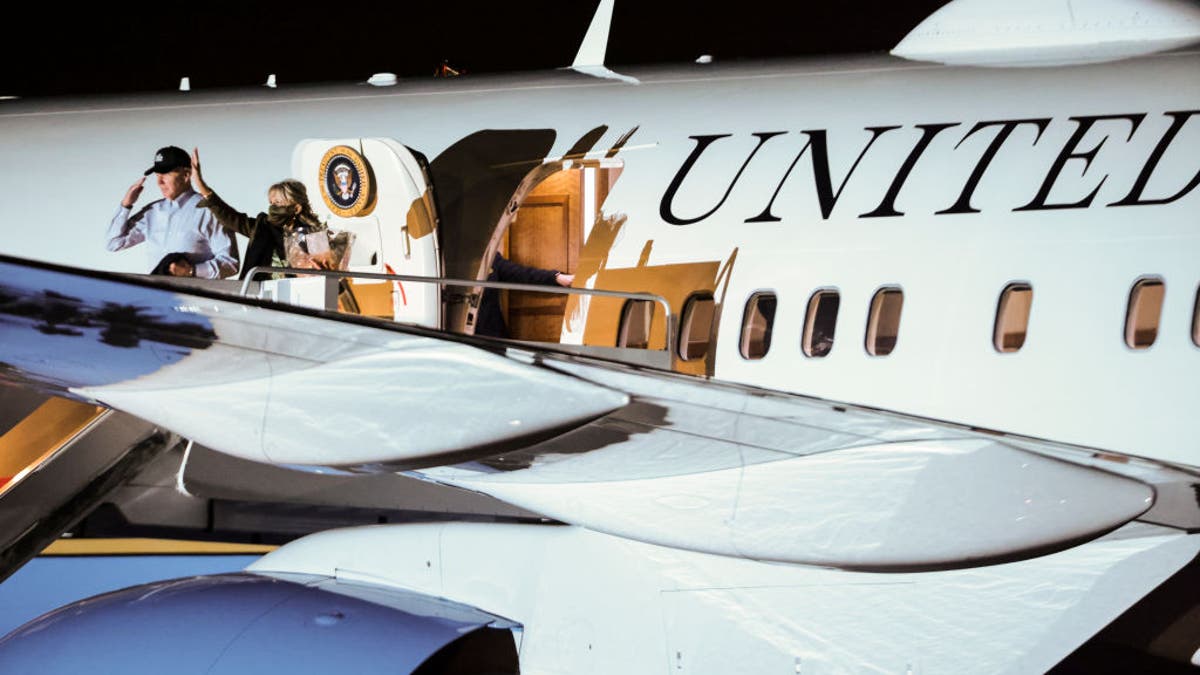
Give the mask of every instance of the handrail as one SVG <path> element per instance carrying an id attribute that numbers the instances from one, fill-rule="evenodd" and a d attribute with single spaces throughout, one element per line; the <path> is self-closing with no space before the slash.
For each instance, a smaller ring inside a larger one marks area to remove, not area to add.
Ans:
<path id="1" fill-rule="evenodd" d="M 436 283 L 442 286 L 464 286 L 563 294 L 619 298 L 655 302 L 661 305 L 665 314 L 665 350 L 673 362 L 675 351 L 675 317 L 667 300 L 662 295 L 640 292 L 630 292 L 493 281 L 355 271 L 308 269 L 267 266 L 256 266 L 245 272 L 240 294 L 245 297 L 254 277 L 261 272 L 296 274 L 340 278 L 360 278 L 393 281 L 405 281 L 425 283 Z"/>

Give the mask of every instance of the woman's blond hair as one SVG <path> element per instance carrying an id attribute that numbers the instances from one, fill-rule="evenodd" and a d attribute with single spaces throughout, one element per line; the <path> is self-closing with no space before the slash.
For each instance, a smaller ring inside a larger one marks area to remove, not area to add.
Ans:
<path id="1" fill-rule="evenodd" d="M 307 195 L 307 190 L 302 182 L 294 179 L 286 179 L 269 186 L 268 195 L 275 191 L 281 193 L 289 204 L 299 204 L 302 208 L 297 218 L 300 222 L 312 228 L 318 228 L 324 226 L 313 211 Z"/>

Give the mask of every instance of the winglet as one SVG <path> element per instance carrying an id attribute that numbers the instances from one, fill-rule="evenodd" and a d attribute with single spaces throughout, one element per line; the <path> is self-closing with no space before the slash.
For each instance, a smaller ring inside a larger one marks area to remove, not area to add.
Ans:
<path id="1" fill-rule="evenodd" d="M 614 0 L 600 0 L 598 7 L 573 63 L 571 67 L 575 69 L 582 67 L 604 65 L 610 30 Z"/>
<path id="2" fill-rule="evenodd" d="M 638 79 L 613 72 L 604 65 L 612 18 L 613 8 L 615 0 L 600 0 L 599 4 L 573 63 L 569 69 L 591 76 L 608 79 L 613 79 L 639 85 Z"/>

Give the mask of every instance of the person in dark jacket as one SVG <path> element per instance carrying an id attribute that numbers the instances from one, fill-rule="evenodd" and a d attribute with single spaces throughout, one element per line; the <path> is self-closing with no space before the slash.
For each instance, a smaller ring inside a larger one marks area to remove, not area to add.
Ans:
<path id="1" fill-rule="evenodd" d="M 285 237 L 292 230 L 302 228 L 313 231 L 325 228 L 313 211 L 304 186 L 300 181 L 289 179 L 278 182 L 268 189 L 269 210 L 252 217 L 233 208 L 223 201 L 205 182 L 201 172 L 198 148 L 192 151 L 192 179 L 196 190 L 204 199 L 199 205 L 209 209 L 223 228 L 247 236 L 250 241 L 243 259 L 243 266 L 240 278 L 244 279 L 249 270 L 258 266 L 287 266 L 288 257 L 285 248 Z M 259 273 L 254 280 L 271 278 L 266 273 Z"/>
<path id="2" fill-rule="evenodd" d="M 574 274 L 564 274 L 556 270 L 547 270 L 523 265 L 507 260 L 498 251 L 493 259 L 488 281 L 495 281 L 569 287 L 574 279 Z M 498 289 L 488 288 L 483 292 L 476 318 L 474 335 L 481 336 L 508 338 L 510 335 L 502 313 Z"/>

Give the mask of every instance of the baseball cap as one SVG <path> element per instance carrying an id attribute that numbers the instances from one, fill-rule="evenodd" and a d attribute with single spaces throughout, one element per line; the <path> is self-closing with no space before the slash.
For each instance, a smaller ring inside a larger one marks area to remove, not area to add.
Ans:
<path id="1" fill-rule="evenodd" d="M 145 171 L 143 175 L 148 175 L 151 173 L 161 174 L 166 173 L 178 168 L 191 166 L 191 161 L 190 157 L 186 151 L 176 146 L 167 146 L 158 150 L 155 157 L 153 166 Z"/>

